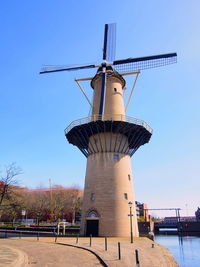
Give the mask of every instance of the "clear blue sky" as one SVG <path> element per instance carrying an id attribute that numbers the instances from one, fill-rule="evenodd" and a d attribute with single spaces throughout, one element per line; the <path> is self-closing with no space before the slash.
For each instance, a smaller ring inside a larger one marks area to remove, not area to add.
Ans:
<path id="1" fill-rule="evenodd" d="M 143 119 L 153 127 L 154 132 L 150 143 L 140 148 L 132 158 L 136 196 L 137 200 L 148 203 L 149 208 L 170 207 L 188 207 L 188 214 L 193 215 L 194 211 L 200 204 L 199 199 L 200 179 L 200 145 L 199 141 L 200 123 L 199 101 L 200 97 L 200 18 L 199 14 L 200 4 L 199 0 L 174 0 L 162 1 L 158 0 L 144 1 L 139 0 L 109 1 L 67 1 L 61 0 L 11 1 L 1 2 L 0 11 L 0 25 L 1 39 L 0 44 L 1 58 L 0 71 L 1 75 L 0 84 L 0 167 L 15 161 L 23 170 L 24 174 L 20 176 L 21 184 L 33 188 L 42 185 L 47 187 L 49 177 L 54 184 L 61 184 L 65 186 L 78 185 L 83 188 L 84 181 L 86 160 L 78 149 L 67 143 L 64 134 L 64 128 L 69 125 L 71 121 L 88 116 L 89 108 L 73 79 L 87 77 L 93 75 L 94 71 L 67 72 L 42 75 L 38 74 L 42 64 L 71 64 L 101 61 L 104 24 L 117 22 L 117 40 L 116 59 L 145 56 L 164 53 L 177 52 L 178 56 L 178 64 L 170 65 L 165 67 L 143 71 L 140 75 L 127 115 Z M 92 91 L 86 83 L 86 92 L 91 96 Z M 127 86 L 130 91 L 131 79 L 127 79 Z M 185 209 L 182 214 L 186 214 Z"/>

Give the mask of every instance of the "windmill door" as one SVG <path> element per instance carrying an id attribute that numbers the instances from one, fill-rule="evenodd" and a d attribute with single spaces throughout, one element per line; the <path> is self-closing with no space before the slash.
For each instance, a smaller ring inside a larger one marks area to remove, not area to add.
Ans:
<path id="1" fill-rule="evenodd" d="M 97 237 L 99 233 L 98 229 L 99 227 L 99 220 L 87 220 L 86 223 L 86 236 L 91 236 L 89 235 L 95 236 Z"/>

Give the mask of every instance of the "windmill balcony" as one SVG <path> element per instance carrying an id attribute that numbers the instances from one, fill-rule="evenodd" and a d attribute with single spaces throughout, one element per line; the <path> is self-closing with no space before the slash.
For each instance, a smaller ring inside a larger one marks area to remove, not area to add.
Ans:
<path id="1" fill-rule="evenodd" d="M 87 158 L 90 154 L 102 152 L 110 152 L 128 154 L 132 156 L 141 145 L 148 143 L 150 139 L 153 132 L 152 128 L 148 125 L 145 121 L 124 115 L 120 114 L 104 114 L 102 115 L 96 114 L 88 117 L 73 121 L 65 130 L 65 135 L 68 141 L 72 144 L 78 147 Z"/>

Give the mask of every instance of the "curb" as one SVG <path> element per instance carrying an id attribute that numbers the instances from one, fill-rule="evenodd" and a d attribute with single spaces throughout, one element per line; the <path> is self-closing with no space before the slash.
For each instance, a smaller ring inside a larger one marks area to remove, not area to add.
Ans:
<path id="1" fill-rule="evenodd" d="M 72 247 L 82 249 L 87 251 L 91 253 L 96 256 L 96 257 L 99 261 L 101 265 L 105 267 L 109 267 L 99 255 L 93 251 L 87 248 L 83 247 L 70 244 L 62 243 L 57 243 L 55 244 L 62 245 Z"/>

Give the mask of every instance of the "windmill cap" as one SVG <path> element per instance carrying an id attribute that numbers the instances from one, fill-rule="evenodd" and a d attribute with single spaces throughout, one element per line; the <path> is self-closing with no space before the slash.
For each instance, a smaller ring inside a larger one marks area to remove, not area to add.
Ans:
<path id="1" fill-rule="evenodd" d="M 119 79 L 122 85 L 122 88 L 124 88 L 126 83 L 125 79 L 115 70 L 113 70 L 112 66 L 106 66 L 106 72 L 109 77 L 111 76 Z M 91 81 L 91 86 L 94 90 L 94 84 L 97 79 L 101 78 L 102 68 L 103 67 L 99 67 L 96 74 Z"/>

